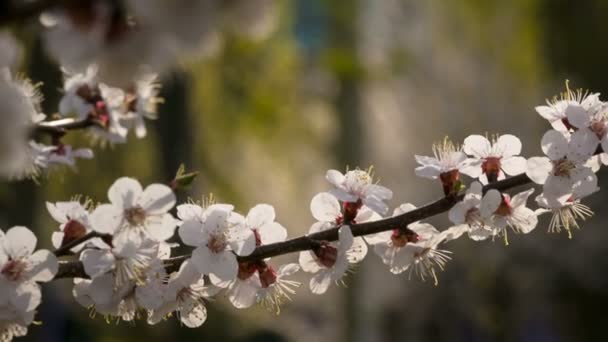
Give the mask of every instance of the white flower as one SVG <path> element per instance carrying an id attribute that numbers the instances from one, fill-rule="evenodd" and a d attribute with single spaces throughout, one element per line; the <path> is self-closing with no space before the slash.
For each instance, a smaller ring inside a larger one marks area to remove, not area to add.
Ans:
<path id="1" fill-rule="evenodd" d="M 564 228 L 567 232 L 570 239 L 572 236 L 572 229 L 580 229 L 577 220 L 584 220 L 593 215 L 593 211 L 587 206 L 581 203 L 581 198 L 574 194 L 569 198 L 553 198 L 545 196 L 545 194 L 541 194 L 536 197 L 536 202 L 541 207 L 534 212 L 538 215 L 548 213 L 552 214 L 548 229 L 549 233 L 558 233 Z"/>
<path id="2" fill-rule="evenodd" d="M 40 304 L 41 297 L 40 286 L 35 282 L 47 282 L 53 279 L 58 269 L 58 263 L 56 258 L 49 250 L 39 250 L 34 252 L 37 240 L 34 234 L 25 227 L 17 226 L 9 229 L 6 233 L 0 232 L 0 336 L 7 337 L 18 336 L 32 322 L 36 307 Z"/>
<path id="3" fill-rule="evenodd" d="M 310 206 L 311 212 L 314 218 L 321 222 L 337 225 L 355 223 L 362 223 L 370 221 L 374 221 L 382 218 L 380 215 L 366 206 L 362 205 L 351 206 L 349 201 L 345 203 L 342 210 L 341 206 L 337 198 L 331 192 L 325 192 L 317 194 L 311 201 Z"/>
<path id="4" fill-rule="evenodd" d="M 430 275 L 437 281 L 435 267 L 439 267 L 442 271 L 445 264 L 450 258 L 447 251 L 436 249 L 437 245 L 448 238 L 457 238 L 462 232 L 454 235 L 454 230 L 442 234 L 430 224 L 425 223 L 413 222 L 404 231 L 397 229 L 383 232 L 366 237 L 367 242 L 374 246 L 374 252 L 381 257 L 385 264 L 389 265 L 391 273 L 395 274 L 399 274 L 409 269 L 411 274 L 413 269 L 423 280 Z M 416 209 L 414 205 L 407 203 L 402 205 L 394 210 L 393 216 L 400 215 Z"/>
<path id="5" fill-rule="evenodd" d="M 340 280 L 346 273 L 351 263 L 357 263 L 361 261 L 365 254 L 360 253 L 367 250 L 363 241 L 361 245 L 356 245 L 351 231 L 349 226 L 342 226 L 339 231 L 339 240 L 336 242 L 330 242 L 322 241 L 316 248 L 311 251 L 301 251 L 299 257 L 299 263 L 303 271 L 314 274 L 309 283 L 311 291 L 316 294 L 322 294 L 326 292 L 331 282 Z M 324 222 L 317 222 L 310 227 L 309 234 L 311 234 L 332 228 L 332 225 Z"/>
<path id="6" fill-rule="evenodd" d="M 124 94 L 124 102 L 122 110 L 118 115 L 119 120 L 121 125 L 129 129 L 133 128 L 137 137 L 142 138 L 146 136 L 147 132 L 144 119 L 157 119 L 157 104 L 161 101 L 157 96 L 159 87 L 156 74 L 146 74 L 136 81 L 133 85 L 128 88 Z"/>
<path id="7" fill-rule="evenodd" d="M 256 242 L 256 246 L 265 245 L 284 241 L 287 237 L 287 230 L 282 225 L 275 221 L 275 210 L 271 205 L 265 204 L 259 204 L 252 208 L 246 216 L 245 221 L 246 226 L 254 232 Z"/>
<path id="8" fill-rule="evenodd" d="M 461 151 L 460 147 L 451 142 L 447 137 L 442 142 L 433 145 L 434 157 L 415 155 L 416 162 L 421 165 L 415 168 L 416 175 L 420 177 L 432 179 L 438 179 L 442 182 L 444 193 L 448 195 L 459 191 L 460 181 L 460 172 L 464 172 L 467 166 L 469 161 L 465 153 Z"/>
<path id="9" fill-rule="evenodd" d="M 112 242 L 115 247 L 102 249 L 85 249 L 79 257 L 83 264 L 85 273 L 93 279 L 112 273 L 115 279 L 114 289 L 121 288 L 129 284 L 144 284 L 149 269 L 158 257 L 159 253 L 159 244 L 153 240 L 145 238 L 141 239 L 127 239 L 127 235 L 121 235 L 114 238 Z"/>
<path id="10" fill-rule="evenodd" d="M 29 175 L 31 164 L 29 141 L 33 125 L 43 120 L 46 116 L 39 112 L 41 97 L 36 87 L 26 80 L 14 79 L 8 70 L 0 67 L 0 119 L 1 123 L 0 128 L 0 177 L 9 178 L 21 178 Z"/>
<path id="11" fill-rule="evenodd" d="M 256 302 L 258 291 L 263 288 L 263 283 L 261 282 L 262 272 L 266 272 L 266 278 L 272 268 L 263 260 L 252 262 L 239 262 L 237 278 L 230 280 L 223 280 L 211 274 L 210 279 L 214 285 L 223 288 L 228 288 L 227 294 L 230 302 L 237 308 L 248 308 Z M 245 219 L 245 224 L 247 228 L 251 229 L 255 237 L 256 246 L 284 241 L 287 236 L 287 232 L 285 228 L 275 221 L 275 212 L 272 206 L 265 204 L 260 204 L 251 209 Z"/>
<path id="12" fill-rule="evenodd" d="M 124 143 L 126 140 L 128 129 L 121 124 L 119 119 L 124 108 L 125 97 L 124 93 L 121 89 L 111 87 L 99 82 L 97 78 L 98 72 L 97 65 L 88 66 L 85 73 L 75 73 L 71 74 L 66 72 L 66 79 L 64 85 L 64 95 L 61 100 L 59 106 L 59 110 L 62 115 L 69 116 L 76 116 L 80 119 L 94 119 L 97 125 L 90 127 L 88 132 L 94 141 L 98 141 L 103 144 L 108 143 Z"/>
<path id="13" fill-rule="evenodd" d="M 508 194 L 502 194 L 496 190 L 492 189 L 487 192 L 486 196 L 492 196 L 498 198 L 502 198 L 501 202 L 498 208 L 495 212 L 492 222 L 496 231 L 494 235 L 504 235 L 505 244 L 508 245 L 507 227 L 509 227 L 517 233 L 521 233 L 526 234 L 532 231 L 538 225 L 538 219 L 536 213 L 526 206 L 529 197 L 534 191 L 533 187 L 529 190 L 521 192 L 511 198 Z"/>
<path id="14" fill-rule="evenodd" d="M 61 144 L 49 146 L 32 141 L 30 141 L 30 145 L 33 161 L 33 168 L 44 169 L 52 169 L 52 168 L 64 165 L 76 170 L 76 158 L 87 159 L 93 159 L 93 150 L 86 148 L 73 149 L 72 146 Z"/>
<path id="15" fill-rule="evenodd" d="M 393 194 L 391 190 L 385 187 L 373 183 L 371 173 L 366 171 L 357 169 L 349 171 L 344 174 L 336 170 L 329 170 L 326 174 L 326 179 L 337 188 L 330 190 L 333 195 L 343 202 L 355 204 L 359 206 L 362 204 L 380 214 L 385 214 L 389 207 L 383 201 L 391 199 Z"/>
<path id="16" fill-rule="evenodd" d="M 484 240 L 496 233 L 492 226 L 492 217 L 494 213 L 498 208 L 502 201 L 501 197 L 496 195 L 492 192 L 482 195 L 483 188 L 479 182 L 472 182 L 463 199 L 451 208 L 448 214 L 450 221 L 458 226 L 463 226 L 467 228 L 469 237 L 473 240 L 477 241 Z"/>
<path id="17" fill-rule="evenodd" d="M 568 122 L 575 128 L 579 130 L 584 130 L 589 132 L 598 139 L 594 140 L 596 149 L 600 142 L 604 151 L 608 151 L 608 106 L 604 103 L 594 105 L 591 109 L 585 110 L 574 110 L 567 113 Z"/>
<path id="18" fill-rule="evenodd" d="M 300 265 L 292 263 L 290 264 L 283 265 L 276 271 L 269 265 L 263 269 L 258 269 L 258 273 L 261 286 L 257 293 L 257 302 L 270 310 L 274 311 L 278 314 L 280 310 L 280 306 L 287 300 L 291 300 L 290 295 L 295 294 L 295 288 L 300 286 L 299 282 L 287 279 L 286 278 L 291 276 L 300 270 Z"/>
<path id="19" fill-rule="evenodd" d="M 52 218 L 59 223 L 59 230 L 52 233 L 52 238 L 53 247 L 57 249 L 64 245 L 84 236 L 92 230 L 88 210 L 78 201 L 70 201 L 68 202 L 58 202 L 54 203 L 46 202 L 47 209 Z M 82 249 L 87 243 L 83 243 L 72 248 L 71 251 L 76 253 Z M 91 242 L 98 246 L 102 246 L 98 238 L 94 238 Z"/>
<path id="20" fill-rule="evenodd" d="M 186 245 L 196 247 L 192 254 L 191 261 L 201 274 L 212 274 L 223 281 L 230 281 L 236 279 L 238 272 L 238 263 L 235 255 L 244 256 L 251 254 L 255 248 L 256 243 L 253 231 L 245 226 L 245 220 L 241 215 L 234 213 L 229 206 L 212 205 L 203 211 L 188 213 L 196 215 L 182 223 L 179 229 L 179 236 Z M 187 214 L 181 213 L 182 217 Z"/>
<path id="21" fill-rule="evenodd" d="M 168 186 L 161 184 L 152 184 L 143 189 L 138 181 L 132 178 L 122 177 L 115 181 L 108 191 L 108 197 L 111 203 L 99 205 L 91 215 L 91 223 L 94 230 L 103 234 L 112 234 L 116 237 L 121 234 L 125 234 L 134 238 L 138 236 L 145 236 L 159 242 L 165 241 L 173 236 L 177 222 L 169 212 L 176 202 L 175 194 Z"/>
<path id="22" fill-rule="evenodd" d="M 526 159 L 520 156 L 522 146 L 520 140 L 515 136 L 507 134 L 493 139 L 491 143 L 486 137 L 479 135 L 471 135 L 464 140 L 463 151 L 467 154 L 473 156 L 473 160 L 470 160 L 468 165 L 462 172 L 474 178 L 478 178 L 483 184 L 487 184 L 488 180 L 493 181 L 501 180 L 505 178 L 505 174 L 513 176 L 525 172 L 526 168 Z"/>
<path id="23" fill-rule="evenodd" d="M 64 94 L 59 103 L 59 113 L 65 116 L 76 116 L 81 119 L 86 118 L 97 110 L 101 109 L 104 100 L 101 96 L 98 83 L 97 74 L 97 67 L 93 65 L 87 67 L 85 73 L 70 73 L 64 69 Z"/>
<path id="24" fill-rule="evenodd" d="M 595 150 L 594 139 L 596 139 L 590 132 L 581 130 L 575 132 L 568 138 L 562 133 L 555 130 L 550 130 L 543 136 L 541 144 L 543 151 L 547 157 L 533 157 L 528 160 L 526 174 L 535 183 L 543 185 L 543 193 L 550 197 L 570 196 L 574 187 L 578 187 L 581 194 L 594 192 L 597 187 L 597 178 L 592 169 L 585 165 Z"/>
<path id="25" fill-rule="evenodd" d="M 547 105 L 534 107 L 543 118 L 547 119 L 554 129 L 559 131 L 566 132 L 573 128 L 570 118 L 574 115 L 579 117 L 586 114 L 595 112 L 603 104 L 599 99 L 599 93 L 593 93 L 589 94 L 580 90 L 572 91 L 566 82 L 566 92 L 562 93 L 559 98 L 556 97 L 551 100 L 547 100 Z"/>
<path id="26" fill-rule="evenodd" d="M 77 302 L 84 307 L 91 309 L 94 313 L 98 313 L 107 316 L 118 317 L 125 321 L 131 321 L 136 317 L 138 308 L 135 296 L 135 284 L 130 282 L 117 287 L 114 273 L 107 273 L 91 280 L 75 278 L 74 283 L 73 294 Z"/>
<path id="27" fill-rule="evenodd" d="M 216 294 L 218 290 L 217 288 L 205 286 L 204 280 L 200 274 L 190 261 L 185 261 L 181 266 L 179 271 L 171 275 L 166 287 L 163 298 L 164 302 L 162 306 L 157 309 L 153 310 L 148 319 L 148 324 L 155 324 L 159 322 L 170 314 L 175 311 L 177 316 L 184 325 L 191 328 L 199 327 L 205 322 L 207 315 L 204 299 L 208 298 Z"/>
<path id="28" fill-rule="evenodd" d="M 138 305 L 148 310 L 155 310 L 160 308 L 164 304 L 163 297 L 166 290 L 166 281 L 168 280 L 168 276 L 161 259 L 153 259 L 152 264 L 147 269 L 145 273 L 145 278 L 143 284 L 138 285 L 135 290 L 135 297 Z"/>

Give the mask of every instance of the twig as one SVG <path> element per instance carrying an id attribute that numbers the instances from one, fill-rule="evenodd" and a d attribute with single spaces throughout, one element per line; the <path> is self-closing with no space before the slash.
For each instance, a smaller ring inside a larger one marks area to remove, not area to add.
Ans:
<path id="1" fill-rule="evenodd" d="M 81 244 L 86 242 L 91 239 L 102 236 L 102 234 L 100 234 L 94 231 L 92 231 L 88 233 L 79 238 L 73 240 L 61 246 L 61 247 L 54 251 L 55 256 L 62 256 L 67 255 L 71 253 L 71 249 Z"/>
<path id="2" fill-rule="evenodd" d="M 440 214 L 449 210 L 465 196 L 461 194 L 453 197 L 445 197 L 406 213 L 396 216 L 376 221 L 350 225 L 354 236 L 363 236 L 399 228 L 404 229 L 408 224 Z M 252 254 L 242 257 L 238 257 L 238 261 L 254 261 L 286 254 L 312 249 L 317 246 L 319 241 L 336 241 L 338 237 L 339 226 L 324 231 L 291 239 L 286 241 L 260 246 L 256 248 Z M 60 263 L 59 271 L 55 278 L 88 278 L 80 261 L 66 261 Z M 510 178 L 487 185 L 483 188 L 484 192 L 493 189 L 504 191 L 532 182 L 524 173 Z M 188 259 L 191 255 L 183 255 L 166 260 L 165 265 L 169 272 L 176 271 L 183 262 Z"/>
<path id="3" fill-rule="evenodd" d="M 67 118 L 49 121 L 44 121 L 37 124 L 34 128 L 35 133 L 43 134 L 58 135 L 63 135 L 68 132 L 66 131 L 83 129 L 99 125 L 93 118 L 89 117 L 83 119 Z"/>

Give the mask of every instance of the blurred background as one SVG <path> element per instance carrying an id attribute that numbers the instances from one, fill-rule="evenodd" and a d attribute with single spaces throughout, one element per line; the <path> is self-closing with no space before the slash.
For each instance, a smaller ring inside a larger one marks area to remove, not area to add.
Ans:
<path id="1" fill-rule="evenodd" d="M 45 210 L 45 201 L 62 201 L 80 193 L 104 202 L 108 186 L 119 176 L 136 177 L 143 183 L 170 181 L 180 162 L 202 173 L 190 192 L 180 194 L 181 201 L 213 194 L 221 202 L 232 202 L 242 214 L 258 203 L 270 203 L 277 209 L 278 219 L 293 236 L 304 234 L 312 222 L 308 204 L 314 194 L 330 188 L 324 179 L 325 169 L 373 165 L 381 183 L 394 191 L 393 207 L 407 201 L 419 206 L 441 196 L 440 185 L 414 176 L 414 154 L 431 154 L 431 144 L 447 135 L 459 142 L 472 133 L 513 133 L 522 139 L 526 156 L 541 154 L 539 140 L 548 126 L 533 108 L 563 90 L 566 78 L 572 87 L 607 93 L 608 83 L 604 67 L 608 56 L 608 2 L 600 0 L 425 1 L 409 0 L 319 0 L 253 1 L 244 13 L 251 21 L 227 18 L 220 38 L 203 58 L 187 60 L 163 79 L 160 119 L 147 123 L 151 134 L 144 140 L 130 139 L 129 144 L 95 150 L 96 158 L 78 162 L 79 174 L 69 171 L 41 181 L 0 184 L 0 226 L 26 225 L 39 231 L 39 246 L 50 247 L 50 232 L 57 228 Z M 310 295 L 307 275 L 300 274 L 301 288 L 278 316 L 261 308 L 236 310 L 222 297 L 209 304 L 209 320 L 199 329 L 184 329 L 175 319 L 152 327 L 145 324 L 106 323 L 102 317 L 89 320 L 89 312 L 72 301 L 70 280 L 60 280 L 44 288 L 45 294 L 38 318 L 44 324 L 32 327 L 24 341 L 246 341 L 588 341 L 605 339 L 604 325 L 608 320 L 608 233 L 606 226 L 608 192 L 599 192 L 587 202 L 597 213 L 569 240 L 566 234 L 546 234 L 546 219 L 528 236 L 511 235 L 509 247 L 501 241 L 478 243 L 463 238 L 446 246 L 455 253 L 436 285 L 403 275 L 393 276 L 373 253 L 346 281 L 347 288 L 334 287 L 324 296 Z M 55 112 L 62 88 L 61 72 L 43 52 L 38 25 L 20 25 L 14 30 L 27 49 L 21 70 L 43 86 L 45 113 Z M 446 216 L 429 220 L 440 229 L 448 228 Z M 606 186 L 605 171 L 600 171 L 600 186 Z M 281 257 L 281 262 L 297 260 L 297 255 Z M 85 142 L 76 132 L 68 139 Z"/>

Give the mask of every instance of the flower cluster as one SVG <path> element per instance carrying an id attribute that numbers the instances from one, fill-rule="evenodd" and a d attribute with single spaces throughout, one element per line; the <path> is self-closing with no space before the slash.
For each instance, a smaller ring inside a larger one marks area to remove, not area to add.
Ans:
<path id="1" fill-rule="evenodd" d="M 446 138 L 433 146 L 434 156 L 415 155 L 417 176 L 440 181 L 445 197 L 436 203 L 439 211 L 404 203 L 389 211 L 393 192 L 375 182 L 371 170 L 327 171 L 325 177 L 332 187 L 313 196 L 309 206 L 314 221 L 306 236 L 287 240 L 287 229 L 277 222 L 273 206 L 258 203 L 243 216 L 232 205 L 209 201 L 178 204 L 174 190 L 192 181 L 196 173 L 186 173 L 182 167 L 170 185 L 152 184 L 144 188 L 136 179 L 125 177 L 116 180 L 108 190 L 106 204 L 88 199 L 46 203 L 49 214 L 58 224 L 50 240 L 56 251 L 36 250 L 37 238 L 28 228 L 17 226 L 0 233 L 0 341 L 10 341 L 13 337 L 25 335 L 41 301 L 40 283 L 53 280 L 58 274 L 74 278 L 73 296 L 79 304 L 110 319 L 129 321 L 143 319 L 152 325 L 174 315 L 187 327 L 200 327 L 207 318 L 206 301 L 223 296 L 236 308 L 247 308 L 257 304 L 278 313 L 300 285 L 293 277 L 301 269 L 308 277 L 309 290 L 316 295 L 326 293 L 332 283 L 339 283 L 363 261 L 371 247 L 389 272 L 438 281 L 439 274 L 453 256 L 446 244 L 465 235 L 475 241 L 502 239 L 508 245 L 509 233 L 528 234 L 538 226 L 539 216 L 550 212 L 549 233 L 564 230 L 571 236 L 578 223 L 594 213 L 581 202 L 599 189 L 596 173 L 608 158 L 608 104 L 601 101 L 599 95 L 569 89 L 535 110 L 553 127 L 541 139 L 542 156 L 523 158 L 521 141 L 515 135 L 469 135 L 460 145 Z M 217 13 L 229 19 L 228 29 L 246 29 L 252 37 L 262 37 L 272 30 L 272 0 L 186 2 L 162 0 L 116 2 L 99 0 L 80 4 L 67 2 L 40 16 L 48 31 L 45 37 L 50 52 L 64 67 L 65 81 L 58 113 L 48 116 L 40 112 L 41 96 L 36 85 L 13 72 L 20 50 L 12 36 L 0 32 L 0 177 L 7 178 L 35 177 L 62 164 L 75 169 L 76 158 L 93 158 L 93 151 L 64 144 L 62 139 L 69 129 L 82 129 L 103 145 L 125 143 L 131 129 L 137 138 L 146 137 L 145 119 L 155 119 L 159 88 L 154 70 L 161 72 L 174 61 L 178 51 L 194 51 L 218 41 Z M 534 183 L 543 190 L 535 196 L 536 211 L 528 207 L 528 199 L 537 191 L 533 187 L 513 195 L 505 191 L 515 185 Z M 453 226 L 441 230 L 422 220 L 445 210 Z M 76 261 L 83 271 L 60 272 L 64 255 Z M 280 263 L 275 257 L 299 251 L 298 262 Z M 172 258 L 173 247 L 191 248 L 190 253 Z M 466 176 L 472 179 L 467 189 Z"/>

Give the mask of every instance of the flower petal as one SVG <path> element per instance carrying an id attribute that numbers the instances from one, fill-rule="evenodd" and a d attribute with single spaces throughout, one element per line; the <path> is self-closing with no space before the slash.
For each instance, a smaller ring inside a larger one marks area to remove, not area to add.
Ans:
<path id="1" fill-rule="evenodd" d="M 503 158 L 515 156 L 519 155 L 521 152 L 522 146 L 521 142 L 519 138 L 513 135 L 509 134 L 505 134 L 500 136 L 497 140 L 494 146 L 494 150 L 498 152 Z"/>
<path id="2" fill-rule="evenodd" d="M 527 160 L 526 174 L 531 180 L 537 184 L 544 184 L 549 176 L 553 168 L 553 164 L 552 164 L 550 159 L 545 157 L 532 157 Z"/>
<path id="3" fill-rule="evenodd" d="M 16 226 L 9 229 L 4 236 L 3 241 L 3 247 L 6 254 L 14 259 L 17 258 L 30 256 L 35 249 L 37 238 L 28 228 L 21 226 Z"/>
<path id="4" fill-rule="evenodd" d="M 127 177 L 122 177 L 115 181 L 109 189 L 108 192 L 108 197 L 111 203 L 118 207 L 120 207 L 124 209 L 133 207 L 135 205 L 135 201 L 139 198 L 143 190 L 139 182 L 135 179 Z"/>
<path id="5" fill-rule="evenodd" d="M 463 151 L 467 154 L 473 156 L 477 158 L 484 158 L 489 156 L 491 149 L 491 145 L 487 138 L 481 135 L 471 135 L 464 139 L 463 147 Z"/>
<path id="6" fill-rule="evenodd" d="M 97 232 L 103 234 L 112 234 L 116 232 L 123 224 L 124 215 L 124 211 L 119 207 L 115 206 L 111 204 L 102 204 L 97 207 L 92 213 L 90 217 L 90 221 L 92 229 Z"/>
<path id="7" fill-rule="evenodd" d="M 196 247 L 205 244 L 206 240 L 203 235 L 203 227 L 201 222 L 195 221 L 186 221 L 178 228 L 178 233 L 183 243 L 187 245 Z"/>
<path id="8" fill-rule="evenodd" d="M 514 156 L 510 157 L 504 158 L 501 161 L 501 169 L 508 175 L 512 176 L 520 174 L 525 172 L 527 165 L 527 161 L 524 157 L 518 156 Z"/>
<path id="9" fill-rule="evenodd" d="M 543 136 L 541 142 L 541 146 L 544 153 L 552 160 L 557 160 L 563 158 L 569 152 L 568 141 L 564 134 L 555 130 L 548 130 Z"/>
<path id="10" fill-rule="evenodd" d="M 143 192 L 137 203 L 149 214 L 162 214 L 167 212 L 176 204 L 176 198 L 174 193 L 169 186 L 161 184 L 150 184 Z"/>
<path id="11" fill-rule="evenodd" d="M 264 225 L 273 222 L 275 219 L 275 211 L 272 205 L 264 204 L 259 204 L 252 208 L 247 215 L 246 219 L 246 223 L 249 228 L 254 229 L 258 229 Z"/>
<path id="12" fill-rule="evenodd" d="M 38 250 L 29 257 L 32 269 L 28 271 L 28 276 L 32 281 L 41 282 L 47 282 L 53 279 L 58 270 L 58 263 L 57 259 L 54 254 L 47 250 Z"/>

